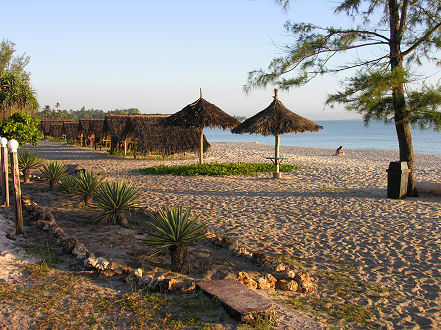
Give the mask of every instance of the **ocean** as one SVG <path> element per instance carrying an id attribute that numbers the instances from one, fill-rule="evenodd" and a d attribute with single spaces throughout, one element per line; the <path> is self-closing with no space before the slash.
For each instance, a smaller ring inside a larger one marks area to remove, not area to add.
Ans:
<path id="1" fill-rule="evenodd" d="M 317 132 L 310 132 L 295 134 L 282 134 L 280 140 L 281 146 L 297 146 L 335 149 L 341 145 L 345 149 L 372 150 L 399 150 L 398 142 L 394 124 L 385 124 L 379 121 L 371 122 L 367 128 L 362 120 L 335 120 L 333 121 L 314 121 L 324 128 Z M 441 155 L 441 131 L 435 131 L 432 129 L 421 130 L 418 128 L 411 129 L 413 141 L 414 152 L 438 155 Z M 220 129 L 205 128 L 204 132 L 209 142 L 258 142 L 263 144 L 274 145 L 274 137 L 255 134 L 233 134 L 228 130 L 224 131 Z"/>

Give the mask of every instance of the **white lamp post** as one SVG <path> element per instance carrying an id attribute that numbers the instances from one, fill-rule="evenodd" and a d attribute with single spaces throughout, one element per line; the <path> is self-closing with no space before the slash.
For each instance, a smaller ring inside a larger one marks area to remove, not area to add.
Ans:
<path id="1" fill-rule="evenodd" d="M 1 199 L 2 204 L 6 206 L 7 207 L 9 207 L 9 196 L 8 175 L 8 167 L 7 144 L 7 139 L 1 136 L 0 140 L 0 144 L 1 164 L 1 186 L 2 190 Z"/>
<path id="2" fill-rule="evenodd" d="M 20 176 L 18 164 L 17 150 L 19 146 L 19 142 L 14 139 L 10 139 L 7 145 L 11 156 L 11 162 L 12 178 L 14 198 L 16 230 L 17 235 L 24 233 L 23 221 L 22 210 L 21 191 L 20 184 Z"/>

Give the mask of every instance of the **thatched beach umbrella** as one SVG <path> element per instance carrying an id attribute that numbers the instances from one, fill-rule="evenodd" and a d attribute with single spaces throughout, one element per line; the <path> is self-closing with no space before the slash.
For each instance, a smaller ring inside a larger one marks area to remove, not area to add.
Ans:
<path id="1" fill-rule="evenodd" d="M 275 167 L 274 178 L 280 178 L 279 168 L 280 162 L 282 160 L 279 155 L 280 139 L 280 134 L 291 133 L 302 133 L 308 131 L 314 132 L 324 127 L 320 126 L 309 120 L 288 110 L 279 100 L 277 96 L 277 90 L 276 88 L 273 102 L 265 109 L 252 117 L 246 120 L 232 130 L 232 133 L 240 134 L 245 133 L 250 133 L 261 134 L 265 136 L 271 135 L 275 135 L 275 152 L 274 161 Z"/>
<path id="2" fill-rule="evenodd" d="M 195 102 L 188 105 L 178 112 L 163 120 L 164 125 L 188 127 L 198 129 L 200 136 L 199 159 L 200 164 L 203 164 L 203 141 L 204 137 L 203 132 L 203 127 L 217 127 L 225 129 L 234 127 L 240 123 L 233 117 L 229 115 L 213 104 L 202 98 L 202 92 L 200 89 L 200 98 Z"/>

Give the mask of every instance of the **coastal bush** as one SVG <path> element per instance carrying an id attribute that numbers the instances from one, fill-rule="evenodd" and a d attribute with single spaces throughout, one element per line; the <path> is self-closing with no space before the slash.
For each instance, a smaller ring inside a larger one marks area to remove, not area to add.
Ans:
<path id="1" fill-rule="evenodd" d="M 135 202 L 139 196 L 139 191 L 129 183 L 122 181 L 104 181 L 99 187 L 93 197 L 94 206 L 99 212 L 95 218 L 94 222 L 97 223 L 103 220 L 107 223 L 119 224 L 128 228 L 129 225 L 125 216 L 124 212 L 137 206 Z"/>
<path id="2" fill-rule="evenodd" d="M 182 270 L 185 264 L 187 256 L 187 245 L 205 238 L 205 222 L 197 224 L 200 214 L 190 220 L 190 216 L 191 208 L 186 211 L 181 207 L 175 207 L 160 209 L 157 216 L 152 214 L 148 225 L 149 227 L 148 238 L 144 241 L 147 246 L 157 247 L 158 249 L 154 254 L 159 252 L 164 249 L 168 248 L 171 258 L 172 270 L 178 272 Z"/>
<path id="3" fill-rule="evenodd" d="M 80 173 L 74 176 L 75 183 L 74 184 L 74 188 L 71 193 L 72 196 L 78 196 L 82 197 L 82 202 L 83 200 L 85 206 L 89 206 L 92 200 L 92 196 L 96 193 L 101 183 L 102 178 L 93 172 L 89 171 L 81 171 Z"/>
<path id="4" fill-rule="evenodd" d="M 206 176 L 222 176 L 245 175 L 253 175 L 257 173 L 274 172 L 274 165 L 269 163 L 216 163 L 181 165 L 159 165 L 139 170 L 141 174 L 152 175 L 169 175 L 192 176 L 197 176 L 201 175 Z M 283 164 L 279 167 L 281 172 L 287 172 L 296 170 L 301 167 L 298 165 L 293 165 Z"/>
<path id="5" fill-rule="evenodd" d="M 30 181 L 30 172 L 32 169 L 36 169 L 42 166 L 44 161 L 44 160 L 38 157 L 37 154 L 27 150 L 23 151 L 19 151 L 17 155 L 18 157 L 18 165 L 19 169 L 23 172 L 24 179 L 24 183 L 29 183 Z"/>
<path id="6" fill-rule="evenodd" d="M 43 166 L 40 171 L 41 171 L 41 176 L 43 180 L 49 183 L 50 189 L 50 190 L 54 190 L 58 182 L 68 175 L 67 171 L 67 167 L 62 163 L 56 161 L 52 161 L 44 165 Z"/>

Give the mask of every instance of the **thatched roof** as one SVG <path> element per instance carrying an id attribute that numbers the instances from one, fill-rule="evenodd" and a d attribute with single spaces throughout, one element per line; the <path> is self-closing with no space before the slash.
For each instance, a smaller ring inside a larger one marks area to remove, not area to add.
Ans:
<path id="1" fill-rule="evenodd" d="M 132 138 L 136 139 L 136 150 L 139 152 L 159 152 L 164 155 L 168 155 L 186 152 L 195 152 L 199 150 L 200 137 L 199 133 L 195 128 L 175 127 L 166 126 L 162 124 L 162 120 L 171 116 L 170 115 L 152 114 L 144 114 L 140 115 L 130 115 L 126 117 L 126 124 L 120 136 L 121 139 Z M 204 135 L 204 151 L 209 151 L 210 145 Z"/>
<path id="2" fill-rule="evenodd" d="M 119 141 L 121 136 L 121 134 L 125 126 L 128 115 L 124 114 L 106 114 L 105 117 L 103 127 L 103 132 L 106 133 L 110 134 L 111 137 Z"/>
<path id="3" fill-rule="evenodd" d="M 164 125 L 179 126 L 200 128 L 209 127 L 217 127 L 225 129 L 237 126 L 239 123 L 235 118 L 229 115 L 213 104 L 202 98 L 202 92 L 199 99 L 193 103 L 189 104 L 180 111 L 163 120 Z"/>
<path id="4" fill-rule="evenodd" d="M 41 133 L 42 131 L 44 135 L 47 136 L 50 134 L 50 129 L 52 124 L 58 125 L 62 125 L 63 123 L 63 121 L 59 120 L 41 120 L 40 123 L 40 127 Z"/>
<path id="5" fill-rule="evenodd" d="M 63 129 L 63 122 L 61 121 L 62 122 L 52 123 L 51 123 L 48 135 L 54 138 L 61 138 L 63 134 L 62 127 Z"/>
<path id="6" fill-rule="evenodd" d="M 288 133 L 302 133 L 308 131 L 314 132 L 324 128 L 305 118 L 290 111 L 280 102 L 277 96 L 277 90 L 275 90 L 275 94 L 273 102 L 264 110 L 249 118 L 233 129 L 232 128 L 232 133 L 240 134 L 245 133 L 250 133 L 261 134 L 265 136 L 272 135 L 278 135 Z"/>
<path id="7" fill-rule="evenodd" d="M 94 118 L 90 119 L 86 118 L 81 118 L 83 119 L 79 119 L 79 132 L 83 134 L 84 137 L 88 137 L 93 133 L 95 134 L 95 138 L 100 140 L 103 135 L 103 132 L 104 118 Z"/>
<path id="8" fill-rule="evenodd" d="M 79 122 L 64 122 L 62 128 L 62 133 L 66 135 L 66 138 L 67 142 L 74 142 L 78 140 L 78 135 L 79 129 L 78 131 L 79 126 Z"/>

